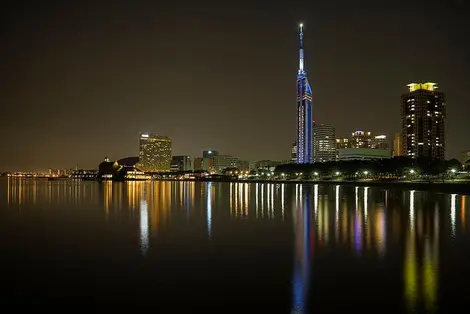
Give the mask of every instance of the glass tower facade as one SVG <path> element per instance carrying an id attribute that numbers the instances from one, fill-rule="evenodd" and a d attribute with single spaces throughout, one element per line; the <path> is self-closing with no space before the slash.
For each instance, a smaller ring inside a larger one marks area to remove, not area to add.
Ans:
<path id="1" fill-rule="evenodd" d="M 297 77 L 297 138 L 296 145 L 297 143 L 296 162 L 300 164 L 308 163 L 312 163 L 313 159 L 313 130 L 312 93 L 311 88 L 308 81 L 306 72 L 304 68 L 303 30 L 303 25 L 300 23 L 299 34 L 300 43 L 299 56 L 299 67 Z"/>

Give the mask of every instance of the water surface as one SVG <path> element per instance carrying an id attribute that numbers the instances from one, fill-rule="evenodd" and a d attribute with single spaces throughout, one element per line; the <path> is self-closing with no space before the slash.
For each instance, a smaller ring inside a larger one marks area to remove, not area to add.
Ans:
<path id="1" fill-rule="evenodd" d="M 169 182 L 148 182 L 106 183 L 66 180 L 51 181 L 2 178 L 0 182 L 0 247 L 2 254 L 1 276 L 4 290 L 0 297 L 2 307 L 10 305 L 37 305 L 36 309 L 57 307 L 86 305 L 106 308 L 131 305 L 133 309 L 148 308 L 159 313 L 174 313 L 180 311 L 206 310 L 283 313 L 341 313 L 358 311 L 380 313 L 470 313 L 468 280 L 470 276 L 470 245 L 467 196 L 376 188 L 327 185 Z"/>

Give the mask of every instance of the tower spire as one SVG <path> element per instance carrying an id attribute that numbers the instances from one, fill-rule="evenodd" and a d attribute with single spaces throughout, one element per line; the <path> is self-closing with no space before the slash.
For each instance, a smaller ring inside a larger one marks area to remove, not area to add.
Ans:
<path id="1" fill-rule="evenodd" d="M 305 73 L 304 68 L 304 60 L 303 41 L 303 23 L 300 23 L 299 26 L 299 39 L 300 43 L 299 52 L 299 74 L 304 73 Z"/>

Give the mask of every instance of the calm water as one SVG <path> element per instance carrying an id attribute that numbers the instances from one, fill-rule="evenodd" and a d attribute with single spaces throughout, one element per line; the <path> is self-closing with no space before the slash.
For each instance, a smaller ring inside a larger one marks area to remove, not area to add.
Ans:
<path id="1" fill-rule="evenodd" d="M 143 306 L 159 313 L 191 312 L 198 309 L 216 309 L 223 313 L 235 310 L 281 313 L 341 313 L 358 311 L 376 313 L 470 313 L 469 285 L 470 273 L 469 196 L 346 186 L 320 185 L 170 182 L 99 183 L 95 182 L 28 180 L 1 178 L 0 183 L 0 234 L 2 293 L 0 297 L 0 307 L 11 305 L 41 305 L 45 308 L 82 305 L 86 304 L 106 307 L 131 304 L 133 309 Z"/>

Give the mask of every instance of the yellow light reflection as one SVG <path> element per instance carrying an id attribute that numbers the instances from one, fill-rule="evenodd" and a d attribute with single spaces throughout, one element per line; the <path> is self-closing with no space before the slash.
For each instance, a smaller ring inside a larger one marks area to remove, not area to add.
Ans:
<path id="1" fill-rule="evenodd" d="M 465 213 L 466 207 L 466 195 L 462 195 L 461 200 L 461 219 L 462 231 L 464 231 L 465 233 L 466 221 L 465 223 L 466 217 L 466 211 Z"/>
<path id="2" fill-rule="evenodd" d="M 283 221 L 284 219 L 285 203 L 285 185 L 283 182 L 281 185 L 281 217 Z"/>
<path id="3" fill-rule="evenodd" d="M 232 181 L 229 185 L 229 204 L 230 214 L 232 217 L 233 213 L 233 191 L 234 187 Z M 256 205 L 257 207 L 257 204 Z"/>
<path id="4" fill-rule="evenodd" d="M 377 245 L 378 253 L 381 258 L 383 258 L 385 254 L 386 250 L 386 224 L 385 217 L 384 208 L 378 208 L 376 213 L 375 230 L 375 234 Z"/>
<path id="5" fill-rule="evenodd" d="M 259 216 L 259 185 L 257 182 L 255 185 L 255 210 L 256 218 L 260 217 Z"/>
<path id="6" fill-rule="evenodd" d="M 211 239 L 212 235 L 212 196 L 212 182 L 208 182 L 206 186 L 206 210 L 207 228 L 208 238 Z"/>
<path id="7" fill-rule="evenodd" d="M 317 222 L 316 218 L 317 219 L 318 200 L 319 197 L 318 192 L 318 184 L 315 184 L 314 187 L 314 205 L 315 219 Z"/>
<path id="8" fill-rule="evenodd" d="M 335 192 L 335 203 L 336 207 L 335 216 L 335 237 L 336 241 L 338 241 L 339 235 L 339 218 L 340 200 L 340 186 L 338 185 L 336 185 Z"/>

